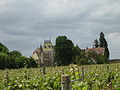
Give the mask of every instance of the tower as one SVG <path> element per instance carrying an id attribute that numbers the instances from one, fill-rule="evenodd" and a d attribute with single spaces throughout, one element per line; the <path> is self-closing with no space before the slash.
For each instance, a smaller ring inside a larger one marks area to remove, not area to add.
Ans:
<path id="1" fill-rule="evenodd" d="M 33 53 L 32 58 L 35 60 L 39 67 L 42 66 L 53 66 L 54 64 L 54 50 L 51 40 L 44 40 L 44 41 L 43 45 L 40 45 L 40 47 L 36 49 Z"/>
<path id="2" fill-rule="evenodd" d="M 45 66 L 52 66 L 54 62 L 54 51 L 53 46 L 51 42 L 51 40 L 44 40 L 43 49 L 43 61 Z"/>

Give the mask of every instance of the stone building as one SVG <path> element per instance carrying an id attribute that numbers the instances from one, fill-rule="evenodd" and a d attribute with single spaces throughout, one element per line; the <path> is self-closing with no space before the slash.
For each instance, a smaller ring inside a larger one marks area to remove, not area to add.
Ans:
<path id="1" fill-rule="evenodd" d="M 54 49 L 52 44 L 50 40 L 45 40 L 42 46 L 41 44 L 40 47 L 36 49 L 33 53 L 32 57 L 36 62 L 38 65 L 39 66 L 53 66 L 54 64 Z"/>

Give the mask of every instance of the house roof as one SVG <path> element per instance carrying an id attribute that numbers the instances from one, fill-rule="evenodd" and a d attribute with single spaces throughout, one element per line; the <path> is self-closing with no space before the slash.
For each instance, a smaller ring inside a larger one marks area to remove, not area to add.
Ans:
<path id="1" fill-rule="evenodd" d="M 104 55 L 105 49 L 106 48 L 87 48 L 86 51 L 92 51 L 99 55 Z"/>
<path id="2" fill-rule="evenodd" d="M 44 40 L 44 43 L 51 43 L 51 40 Z"/>
<path id="3" fill-rule="evenodd" d="M 37 48 L 33 53 L 34 54 L 35 53 L 40 54 L 42 52 L 41 48 Z"/>

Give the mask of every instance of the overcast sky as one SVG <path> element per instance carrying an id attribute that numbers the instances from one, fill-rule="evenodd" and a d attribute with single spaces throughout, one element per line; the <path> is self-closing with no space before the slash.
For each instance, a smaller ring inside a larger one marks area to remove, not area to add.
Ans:
<path id="1" fill-rule="evenodd" d="M 1 42 L 7 46 L 10 50 L 18 50 L 22 52 L 24 56 L 30 56 L 35 49 L 39 47 L 39 45 L 43 43 L 44 37 L 46 38 L 44 39 L 51 39 L 53 43 L 54 41 L 55 43 L 55 38 L 60 35 L 65 35 L 81 48 L 92 47 L 93 43 L 93 41 L 97 38 L 98 40 L 100 32 L 104 32 L 106 40 L 107 40 L 109 46 L 110 54 L 110 58 L 120 58 L 120 0 L 0 0 L 0 42 Z"/>

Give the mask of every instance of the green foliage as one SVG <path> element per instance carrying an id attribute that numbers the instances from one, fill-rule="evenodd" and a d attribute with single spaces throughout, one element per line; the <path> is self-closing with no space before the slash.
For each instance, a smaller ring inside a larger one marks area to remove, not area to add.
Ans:
<path id="1" fill-rule="evenodd" d="M 37 67 L 37 65 L 33 59 L 32 58 L 28 58 L 24 56 L 20 56 L 22 57 L 17 57 L 16 60 L 16 67 L 19 68 L 27 67 L 28 68 L 33 67 Z"/>
<path id="2" fill-rule="evenodd" d="M 21 57 L 22 55 L 23 54 L 19 51 L 16 50 L 9 52 L 9 55 L 16 57 Z"/>
<path id="3" fill-rule="evenodd" d="M 108 63 L 109 58 L 109 54 L 108 45 L 106 39 L 104 38 L 105 34 L 104 36 L 103 32 L 100 33 L 100 38 L 98 42 L 97 38 L 94 42 L 94 47 L 96 48 L 100 47 L 104 47 L 105 49 L 105 53 L 104 57 L 103 55 L 98 55 L 93 51 L 85 52 L 85 50 L 81 50 L 78 46 L 74 46 L 71 40 L 67 39 L 67 37 L 65 36 L 59 36 L 56 38 L 55 51 L 55 63 L 58 65 L 68 65 L 72 63 L 81 65 L 84 64 L 82 65 L 89 64 L 97 64 Z"/>
<path id="4" fill-rule="evenodd" d="M 85 50 L 81 50 L 80 53 L 79 57 L 80 55 L 80 58 L 86 58 L 86 55 Z"/>
<path id="5" fill-rule="evenodd" d="M 92 58 L 96 58 L 97 54 L 93 51 L 88 51 L 86 54 L 86 55 L 90 61 Z"/>
<path id="6" fill-rule="evenodd" d="M 73 52 L 73 48 L 74 46 L 71 40 L 67 39 L 67 37 L 65 36 L 59 36 L 56 38 L 55 51 L 55 61 L 57 65 L 68 65 L 72 63 L 72 59 L 74 55 Z"/>
<path id="7" fill-rule="evenodd" d="M 5 53 L 0 53 L 0 69 L 10 68 L 8 69 L 13 68 L 15 68 L 15 60 L 14 62 L 15 58 L 13 57 L 11 57 Z"/>
<path id="8" fill-rule="evenodd" d="M 16 50 L 9 52 L 8 48 L 4 45 L 1 43 L 0 44 L 0 69 L 6 69 L 6 68 L 10 69 L 13 68 L 11 69 L 18 68 L 23 68 L 25 66 L 29 68 L 30 67 L 37 67 L 37 65 L 35 61 L 31 58 L 28 58 L 24 56 L 22 56 L 22 53 Z"/>
<path id="9" fill-rule="evenodd" d="M 28 69 L 26 68 L 10 70 L 0 70 L 0 90 L 61 90 L 61 77 L 63 74 L 68 75 L 71 77 L 71 82 L 72 90 L 119 90 L 120 88 L 120 65 L 119 63 L 117 64 L 111 64 L 93 65 L 88 65 L 82 66 L 72 65 L 66 66 L 52 67 L 46 68 L 46 73 L 44 76 L 42 73 L 42 68 L 32 68 Z M 105 66 L 109 66 L 109 70 L 107 67 Z M 83 77 L 85 78 L 83 79 L 85 80 L 81 80 Z M 84 77 L 83 75 L 83 71 L 84 70 Z M 84 68 L 82 71 L 82 68 L 83 66 Z"/>
<path id="10" fill-rule="evenodd" d="M 0 42 L 0 53 L 3 52 L 4 53 L 8 53 L 9 51 L 9 49 L 4 45 Z"/>
<path id="11" fill-rule="evenodd" d="M 104 64 L 109 62 L 107 56 L 103 55 L 98 55 L 97 54 L 96 59 L 97 64 Z"/>
<path id="12" fill-rule="evenodd" d="M 38 66 L 34 59 L 31 57 L 30 56 L 28 63 L 29 61 L 29 65 L 27 65 L 31 68 L 36 68 Z"/>
<path id="13" fill-rule="evenodd" d="M 8 64 L 9 64 L 10 58 L 6 53 L 0 53 L 0 69 L 3 69 L 7 68 Z"/>
<path id="14" fill-rule="evenodd" d="M 100 43 L 100 47 L 104 47 L 108 46 L 107 42 L 104 37 L 105 36 L 102 31 L 100 34 L 100 40 L 99 38 Z"/>
<path id="15" fill-rule="evenodd" d="M 79 47 L 78 45 L 77 45 L 73 47 L 74 55 L 75 56 L 80 55 L 81 50 L 82 51 Z"/>
<path id="16" fill-rule="evenodd" d="M 27 68 L 28 58 L 23 56 L 22 57 L 18 57 L 16 58 L 16 62 L 17 68 L 22 68 L 26 66 Z"/>
<path id="17" fill-rule="evenodd" d="M 105 54 L 109 59 L 109 54 L 110 54 L 108 49 L 108 45 L 106 40 L 104 36 L 105 36 L 102 31 L 100 34 L 100 40 L 99 38 L 100 45 L 98 46 L 106 48 L 105 49 Z"/>
<path id="18" fill-rule="evenodd" d="M 73 47 L 73 55 L 74 53 L 73 59 L 73 63 L 76 64 L 75 60 L 76 56 L 79 56 L 81 51 L 83 51 L 77 46 L 79 45 L 77 45 Z"/>
<path id="19" fill-rule="evenodd" d="M 86 51 L 82 51 L 81 50 L 80 55 L 76 56 L 75 61 L 76 64 L 81 65 L 94 64 L 102 64 L 109 63 L 109 61 L 106 55 L 98 55 L 94 52 L 92 51 L 84 52 Z"/>
<path id="20" fill-rule="evenodd" d="M 79 57 L 81 56 L 76 56 L 75 61 L 78 65 L 85 65 L 89 64 L 89 59 L 87 57 L 81 58 Z"/>
<path id="21" fill-rule="evenodd" d="M 99 47 L 99 42 L 96 38 L 94 42 L 94 47 L 97 48 Z"/>

